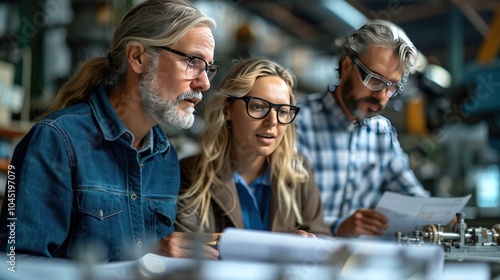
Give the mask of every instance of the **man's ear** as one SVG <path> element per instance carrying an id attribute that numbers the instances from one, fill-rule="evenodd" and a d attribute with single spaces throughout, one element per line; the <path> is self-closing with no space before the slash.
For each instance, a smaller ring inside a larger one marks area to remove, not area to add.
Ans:
<path id="1" fill-rule="evenodd" d="M 353 63 L 352 59 L 348 56 L 346 55 L 343 59 L 341 63 L 342 71 L 343 74 L 344 72 L 345 71 L 350 71 L 348 70 L 352 67 Z"/>
<path id="2" fill-rule="evenodd" d="M 134 43 L 133 43 L 126 45 L 126 56 L 129 67 L 136 73 L 139 74 L 143 72 L 145 68 L 145 47 L 142 45 Z"/>

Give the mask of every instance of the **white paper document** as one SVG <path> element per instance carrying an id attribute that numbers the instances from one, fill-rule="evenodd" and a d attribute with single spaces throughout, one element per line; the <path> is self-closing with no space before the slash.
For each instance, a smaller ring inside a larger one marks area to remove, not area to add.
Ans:
<path id="1" fill-rule="evenodd" d="M 384 236 L 394 236 L 396 232 L 400 232 L 404 235 L 410 235 L 415 230 L 422 230 L 427 224 L 439 224 L 444 225 L 450 223 L 457 213 L 461 212 L 472 195 L 461 197 L 446 198 L 440 197 L 433 197 L 427 198 L 407 196 L 391 192 L 385 192 L 375 208 L 375 210 L 385 215 L 389 220 L 388 229 L 384 231 Z"/>
<path id="2" fill-rule="evenodd" d="M 334 279 L 335 272 L 345 277 L 340 279 L 366 279 L 366 275 L 378 275 L 378 279 L 410 279 L 402 276 L 420 274 L 421 278 L 415 276 L 414 279 L 437 279 L 442 271 L 444 263 L 444 252 L 441 246 L 436 245 L 422 246 L 399 246 L 394 242 L 320 237 L 316 238 L 306 238 L 295 234 L 226 228 L 219 240 L 218 248 L 222 261 L 230 261 L 290 264 L 297 269 L 297 275 L 301 275 L 300 271 L 304 271 L 304 267 L 312 267 L 316 268 L 326 266 L 333 270 L 327 274 L 327 279 Z M 292 277 L 292 279 L 323 279 L 311 276 L 302 278 Z"/>
<path id="3" fill-rule="evenodd" d="M 226 228 L 219 240 L 218 249 L 222 260 L 247 260 L 269 262 L 276 261 L 291 262 L 295 263 L 306 262 L 324 263 L 330 261 L 332 254 L 342 247 L 342 243 L 334 241 L 332 238 L 305 238 L 297 234 L 283 233 L 252 230 L 247 230 L 232 228 Z"/>

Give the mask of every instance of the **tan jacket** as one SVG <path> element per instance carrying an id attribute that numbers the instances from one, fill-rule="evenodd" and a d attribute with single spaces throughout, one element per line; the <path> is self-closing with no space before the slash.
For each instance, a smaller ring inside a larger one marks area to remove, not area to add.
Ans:
<path id="1" fill-rule="evenodd" d="M 313 174 L 308 164 L 305 165 L 309 171 L 310 179 L 307 183 L 300 187 L 296 196 L 303 220 L 303 224 L 298 224 L 296 215 L 292 211 L 287 219 L 283 218 L 287 215 L 283 211 L 278 209 L 278 201 L 275 188 L 276 180 L 272 179 L 271 190 L 271 211 L 270 215 L 271 225 L 271 231 L 280 232 L 293 232 L 299 229 L 318 235 L 332 236 L 330 230 L 323 218 L 323 208 L 318 188 L 314 180 Z M 218 188 L 212 184 L 210 191 L 212 198 L 208 216 L 210 229 L 199 229 L 201 219 L 199 210 L 195 215 L 188 216 L 186 212 L 178 213 L 175 225 L 176 231 L 187 232 L 195 232 L 199 230 L 203 232 L 220 232 L 227 227 L 244 228 L 240 204 L 232 174 L 227 179 L 227 184 L 231 188 Z M 180 161 L 181 175 L 181 192 L 191 186 L 192 180 L 198 174 L 193 174 L 193 167 L 198 160 L 197 156 L 184 159 Z M 192 199 L 188 198 L 178 202 L 178 209 L 180 209 L 189 203 Z M 233 203 L 233 197 L 237 199 Z"/>

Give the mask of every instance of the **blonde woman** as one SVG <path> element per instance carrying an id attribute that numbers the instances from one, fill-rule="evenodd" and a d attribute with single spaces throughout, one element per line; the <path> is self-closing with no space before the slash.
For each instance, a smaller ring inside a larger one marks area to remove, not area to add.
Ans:
<path id="1" fill-rule="evenodd" d="M 217 233 L 228 227 L 284 232 L 295 232 L 306 236 L 317 235 L 330 235 L 330 230 L 323 220 L 322 205 L 314 177 L 305 161 L 296 151 L 296 137 L 293 122 L 299 112 L 299 108 L 293 105 L 295 101 L 294 93 L 295 81 L 293 73 L 274 62 L 265 59 L 251 58 L 235 64 L 223 80 L 215 94 L 206 104 L 206 119 L 207 126 L 201 141 L 201 154 L 181 160 L 181 185 L 176 223 L 176 231 Z"/>

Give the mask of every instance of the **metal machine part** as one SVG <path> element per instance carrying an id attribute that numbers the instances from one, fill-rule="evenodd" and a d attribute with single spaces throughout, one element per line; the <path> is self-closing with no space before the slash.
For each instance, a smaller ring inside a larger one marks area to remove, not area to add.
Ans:
<path id="1" fill-rule="evenodd" d="M 490 229 L 480 227 L 472 228 L 468 228 L 465 222 L 463 213 L 456 213 L 457 222 L 455 224 L 443 225 L 428 224 L 420 231 L 413 231 L 412 237 L 404 236 L 399 232 L 395 232 L 396 241 L 398 245 L 420 246 L 430 244 L 437 244 L 442 246 L 448 257 L 462 259 L 466 256 L 490 257 L 494 257 L 500 260 L 500 224 L 496 224 Z"/>

